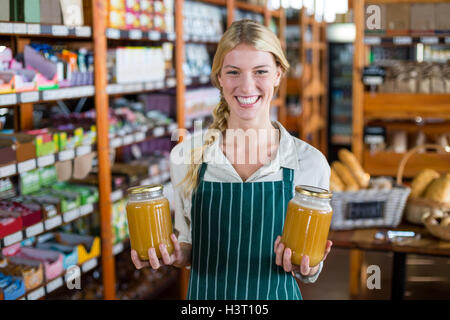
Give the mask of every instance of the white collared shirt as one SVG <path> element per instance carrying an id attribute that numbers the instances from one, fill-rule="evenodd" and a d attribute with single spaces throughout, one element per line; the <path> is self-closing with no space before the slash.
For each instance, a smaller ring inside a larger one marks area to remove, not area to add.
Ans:
<path id="1" fill-rule="evenodd" d="M 280 143 L 274 159 L 260 168 L 249 177 L 245 182 L 281 181 L 283 177 L 282 167 L 294 169 L 294 185 L 307 185 L 314 186 L 329 190 L 330 167 L 326 158 L 320 151 L 307 143 L 293 136 L 278 122 L 273 122 L 274 126 L 280 130 Z M 172 149 L 171 153 L 170 168 L 171 179 L 174 191 L 175 218 L 174 227 L 178 234 L 178 241 L 192 244 L 191 233 L 191 193 L 185 196 L 183 187 L 178 185 L 184 179 L 189 167 L 188 162 L 180 163 L 192 149 L 202 144 L 204 140 L 188 137 Z M 219 182 L 244 182 L 222 151 L 218 139 L 214 143 L 205 149 L 204 160 L 208 165 L 204 175 L 204 181 Z M 318 273 L 312 279 L 306 279 L 298 276 L 303 282 L 314 282 L 322 268 L 322 264 Z"/>

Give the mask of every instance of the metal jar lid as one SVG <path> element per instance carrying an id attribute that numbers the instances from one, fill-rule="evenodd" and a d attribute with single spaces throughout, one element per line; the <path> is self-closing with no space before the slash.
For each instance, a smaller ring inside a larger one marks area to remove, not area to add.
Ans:
<path id="1" fill-rule="evenodd" d="M 148 185 L 133 187 L 127 189 L 127 193 L 130 195 L 146 193 L 159 193 L 163 191 L 163 185 L 159 184 L 151 184 L 153 185 Z"/>
<path id="2" fill-rule="evenodd" d="M 332 195 L 332 193 L 325 189 L 320 188 L 312 186 L 300 185 L 295 187 L 295 191 L 300 194 L 306 195 L 318 198 L 325 199 L 331 199 Z"/>

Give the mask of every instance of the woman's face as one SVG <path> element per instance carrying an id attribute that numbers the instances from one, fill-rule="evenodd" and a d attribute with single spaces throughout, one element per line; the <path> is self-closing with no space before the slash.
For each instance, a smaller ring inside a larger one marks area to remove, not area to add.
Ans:
<path id="1" fill-rule="evenodd" d="M 270 105 L 274 92 L 274 88 L 278 86 L 281 78 L 281 68 L 277 66 L 274 58 L 272 54 L 268 52 L 257 50 L 253 46 L 246 44 L 240 44 L 225 55 L 223 65 L 218 78 L 224 97 L 228 104 L 230 109 L 230 117 L 248 121 L 251 120 L 264 121 L 268 117 Z"/>

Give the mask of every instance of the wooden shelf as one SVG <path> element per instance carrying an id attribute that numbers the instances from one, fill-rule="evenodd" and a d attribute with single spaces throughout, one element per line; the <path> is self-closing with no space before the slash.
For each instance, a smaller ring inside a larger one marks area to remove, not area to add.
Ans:
<path id="1" fill-rule="evenodd" d="M 299 95 L 300 93 L 300 79 L 292 78 L 288 78 L 287 81 L 287 89 L 286 91 L 287 95 Z"/>
<path id="2" fill-rule="evenodd" d="M 235 4 L 236 8 L 247 11 L 255 12 L 256 13 L 263 14 L 265 10 L 265 8 L 264 7 L 244 2 L 235 1 Z"/>
<path id="3" fill-rule="evenodd" d="M 391 176 L 395 177 L 397 174 L 399 164 L 403 156 L 403 154 L 391 152 L 379 152 L 372 154 L 366 150 L 363 157 L 363 164 L 364 168 L 369 174 L 377 176 Z M 442 173 L 449 172 L 450 154 L 438 153 L 424 153 L 422 154 L 416 154 L 410 158 L 405 168 L 404 177 L 411 178 L 418 174 L 421 169 L 430 168 Z"/>
<path id="4" fill-rule="evenodd" d="M 222 6 L 226 6 L 226 0 L 199 0 L 197 1 L 201 2 L 214 5 Z"/>
<path id="5" fill-rule="evenodd" d="M 378 93 L 374 94 L 368 93 L 364 93 L 364 115 L 367 120 L 374 119 L 381 119 L 385 118 L 390 119 L 416 119 L 417 117 L 428 118 L 437 118 L 450 120 L 450 94 L 411 94 L 389 93 Z"/>

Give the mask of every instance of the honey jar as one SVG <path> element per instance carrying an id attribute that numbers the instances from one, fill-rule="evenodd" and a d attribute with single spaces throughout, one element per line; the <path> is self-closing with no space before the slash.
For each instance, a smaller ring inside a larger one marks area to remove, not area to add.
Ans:
<path id="1" fill-rule="evenodd" d="M 157 257 L 161 259 L 161 253 L 159 247 L 160 244 L 165 244 L 169 255 L 173 252 L 174 248 L 170 236 L 173 231 L 169 203 L 163 194 L 163 185 L 155 184 L 157 185 L 151 185 L 128 188 L 128 199 L 126 208 L 131 246 L 132 249 L 137 251 L 138 255 L 141 260 L 148 260 L 148 248 L 155 248 Z"/>
<path id="2" fill-rule="evenodd" d="M 286 247 L 292 250 L 291 262 L 296 265 L 300 265 L 303 255 L 309 256 L 310 262 L 309 261 L 310 268 L 318 265 L 323 258 L 331 222 L 332 214 L 332 208 L 330 202 L 332 194 L 325 189 L 309 186 L 295 186 L 295 195 L 290 201 L 288 205 L 281 241 Z"/>

